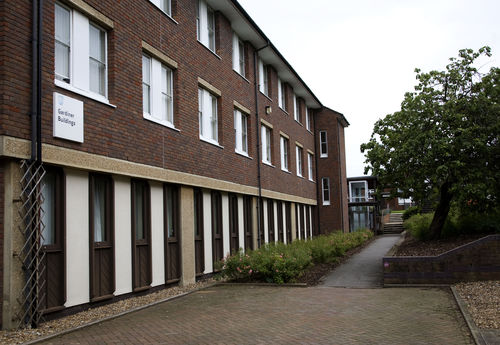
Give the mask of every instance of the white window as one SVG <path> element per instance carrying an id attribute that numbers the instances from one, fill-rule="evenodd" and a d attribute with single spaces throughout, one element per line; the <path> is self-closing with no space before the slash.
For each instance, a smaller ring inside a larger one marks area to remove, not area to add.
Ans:
<path id="1" fill-rule="evenodd" d="M 323 205 L 330 205 L 330 193 L 329 178 L 322 178 L 322 191 L 323 201 Z"/>
<path id="2" fill-rule="evenodd" d="M 199 98 L 199 114 L 200 134 L 200 138 L 211 143 L 218 144 L 218 130 L 217 107 L 217 97 L 213 95 L 205 89 L 199 88 L 198 94 Z"/>
<path id="3" fill-rule="evenodd" d="M 240 111 L 236 109 L 234 111 L 234 117 L 235 139 L 235 151 L 241 154 L 248 155 L 248 136 L 247 129 L 248 121 L 247 116 Z"/>
<path id="4" fill-rule="evenodd" d="M 280 147 L 281 165 L 281 169 L 288 172 L 289 171 L 289 167 L 288 163 L 289 159 L 289 141 L 286 137 L 280 136 Z"/>
<path id="5" fill-rule="evenodd" d="M 311 120 L 309 108 L 306 107 L 306 129 L 309 131 L 311 131 Z"/>
<path id="6" fill-rule="evenodd" d="M 215 16 L 214 12 L 207 4 L 205 0 L 199 0 L 198 5 L 197 22 L 197 39 L 208 48 L 215 53 Z"/>
<path id="7" fill-rule="evenodd" d="M 94 24 L 86 17 L 82 14 L 56 3 L 55 8 L 55 81 L 56 85 L 66 88 L 75 89 L 74 91 L 82 93 L 86 96 L 107 102 L 107 45 L 106 32 L 98 26 Z"/>
<path id="8" fill-rule="evenodd" d="M 278 103 L 280 108 L 286 111 L 286 90 L 285 83 L 278 78 Z"/>
<path id="9" fill-rule="evenodd" d="M 294 110 L 294 119 L 298 122 L 299 122 L 300 124 L 301 120 L 300 103 L 298 98 L 296 96 L 294 92 L 293 96 Z"/>
<path id="10" fill-rule="evenodd" d="M 261 126 L 261 133 L 262 155 L 262 160 L 263 162 L 268 164 L 272 164 L 271 150 L 272 144 L 271 139 L 272 141 L 271 129 L 266 126 L 262 125 Z"/>
<path id="11" fill-rule="evenodd" d="M 327 136 L 327 132 L 325 131 L 320 131 L 320 156 L 321 158 L 328 157 L 328 151 Z"/>
<path id="12" fill-rule="evenodd" d="M 307 153 L 308 161 L 308 177 L 310 181 L 314 181 L 313 174 L 313 155 L 309 152 Z"/>
<path id="13" fill-rule="evenodd" d="M 143 80 L 143 112 L 145 118 L 166 125 L 170 127 L 174 127 L 173 110 L 173 71 L 157 60 L 143 54 L 142 62 Z"/>
<path id="14" fill-rule="evenodd" d="M 243 41 L 238 37 L 236 33 L 233 33 L 233 69 L 241 75 L 246 77 L 245 68 L 245 46 Z"/>
<path id="15" fill-rule="evenodd" d="M 297 146 L 296 147 L 296 162 L 297 176 L 303 177 L 303 150 L 301 147 Z"/>
<path id="16" fill-rule="evenodd" d="M 260 92 L 261 92 L 267 96 L 269 96 L 269 92 L 268 73 L 268 66 L 264 64 L 262 60 L 259 60 L 259 88 Z"/>
<path id="17" fill-rule="evenodd" d="M 158 7 L 164 12 L 170 16 L 171 16 L 171 0 L 150 0 L 152 3 Z"/>

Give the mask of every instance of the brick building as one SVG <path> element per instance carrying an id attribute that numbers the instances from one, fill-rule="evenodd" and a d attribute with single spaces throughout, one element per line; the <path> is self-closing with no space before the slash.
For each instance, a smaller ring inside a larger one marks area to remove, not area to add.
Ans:
<path id="1" fill-rule="evenodd" d="M 133 0 L 116 1 L 72 0 L 23 2 L 8 0 L 0 2 L 0 295 L 2 328 L 11 328 L 23 322 L 36 324 L 42 314 L 59 313 L 157 288 L 194 282 L 197 277 L 213 272 L 213 263 L 237 248 L 255 248 L 267 242 L 301 239 L 336 230 L 348 231 L 344 128 L 349 125 L 343 115 L 324 107 L 272 43 L 235 0 Z"/>

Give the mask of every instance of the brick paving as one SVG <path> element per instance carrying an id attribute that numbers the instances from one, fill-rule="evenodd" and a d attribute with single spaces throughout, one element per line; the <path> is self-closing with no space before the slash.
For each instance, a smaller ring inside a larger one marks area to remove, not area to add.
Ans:
<path id="1" fill-rule="evenodd" d="M 49 340 L 43 344 L 346 344 L 473 344 L 466 326 L 449 291 L 443 289 L 409 288 L 377 289 L 348 289 L 323 286 L 306 288 L 247 286 L 229 286 L 225 285 L 202 290 L 187 296 L 133 313 Z"/>

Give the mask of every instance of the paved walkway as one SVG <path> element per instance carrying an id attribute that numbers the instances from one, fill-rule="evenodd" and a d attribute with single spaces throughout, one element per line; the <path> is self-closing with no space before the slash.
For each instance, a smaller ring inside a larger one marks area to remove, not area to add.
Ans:
<path id="1" fill-rule="evenodd" d="M 353 256 L 324 279 L 323 285 L 327 286 L 336 287 L 363 288 L 371 288 L 382 287 L 383 281 L 383 275 L 382 258 L 402 236 L 398 234 L 396 235 L 387 235 L 381 236 L 376 239 L 368 246 L 359 253 Z"/>
<path id="2" fill-rule="evenodd" d="M 354 274 L 352 279 L 343 273 L 343 267 L 334 272 L 322 286 L 303 288 L 238 285 L 225 285 L 202 290 L 189 295 L 49 340 L 43 344 L 254 344 L 340 344 L 344 345 L 367 344 L 410 344 L 469 345 L 473 344 L 467 327 L 450 292 L 444 289 L 416 288 L 369 289 L 365 288 L 349 289 L 331 287 L 336 286 L 380 286 L 380 274 L 373 267 L 366 273 L 364 266 L 372 266 L 369 257 L 381 258 L 399 236 L 382 236 L 342 266 L 351 265 Z M 371 278 L 365 279 L 364 274 L 368 274 Z M 343 280 L 335 280 L 342 276 Z"/>

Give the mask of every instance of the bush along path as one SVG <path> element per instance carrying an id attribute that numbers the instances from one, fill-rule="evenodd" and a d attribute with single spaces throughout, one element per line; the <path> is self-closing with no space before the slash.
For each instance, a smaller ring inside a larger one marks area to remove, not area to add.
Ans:
<path id="1" fill-rule="evenodd" d="M 290 244 L 276 243 L 269 243 L 258 249 L 244 253 L 242 250 L 225 258 L 216 264 L 216 268 L 220 270 L 219 277 L 241 282 L 260 282 L 281 284 L 294 282 L 312 266 L 321 264 L 338 262 L 348 251 L 361 245 L 373 237 L 373 233 L 368 230 L 352 233 L 334 233 L 327 235 L 323 235 L 307 240 L 296 240 Z"/>

